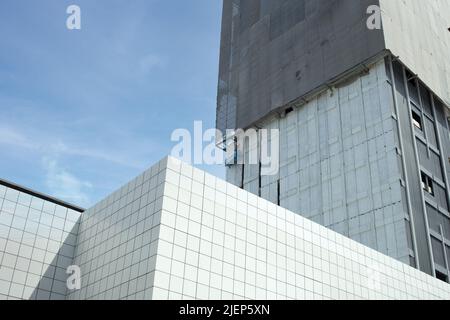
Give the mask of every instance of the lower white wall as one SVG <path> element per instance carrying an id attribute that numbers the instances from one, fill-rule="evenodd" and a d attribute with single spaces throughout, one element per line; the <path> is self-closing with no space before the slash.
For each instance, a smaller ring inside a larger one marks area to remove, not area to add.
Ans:
<path id="1" fill-rule="evenodd" d="M 67 276 L 66 271 L 68 266 L 72 264 L 76 241 L 78 225 L 81 213 L 60 205 L 44 200 L 37 196 L 9 187 L 4 186 L 0 184 L 0 300 L 64 300 L 67 292 L 66 282 Z"/>
<path id="2" fill-rule="evenodd" d="M 445 283 L 304 218 L 212 176 L 170 158 L 166 174 L 152 298 L 157 299 L 450 299 L 450 285 Z"/>
<path id="3" fill-rule="evenodd" d="M 75 256 L 73 264 L 79 266 L 81 270 L 81 289 L 69 292 L 68 299 L 84 300 L 88 299 L 103 300 L 136 299 L 151 299 L 160 221 L 160 216 L 165 177 L 166 160 L 163 160 L 152 167 L 85 212 L 81 219 Z"/>

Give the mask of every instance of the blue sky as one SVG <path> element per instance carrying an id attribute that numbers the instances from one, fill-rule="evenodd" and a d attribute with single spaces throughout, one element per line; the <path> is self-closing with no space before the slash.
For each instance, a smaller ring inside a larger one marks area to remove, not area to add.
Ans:
<path id="1" fill-rule="evenodd" d="M 0 8 L 0 177 L 85 207 L 95 203 L 168 154 L 175 145 L 170 139 L 172 131 L 177 128 L 192 129 L 194 120 L 202 120 L 206 128 L 214 128 L 220 36 L 221 0 L 71 0 L 42 0 L 36 1 L 14 0 L 1 0 Z M 82 29 L 70 31 L 66 27 L 66 7 L 76 3 L 81 9 Z M 223 167 L 202 167 L 214 174 L 224 177 Z"/>

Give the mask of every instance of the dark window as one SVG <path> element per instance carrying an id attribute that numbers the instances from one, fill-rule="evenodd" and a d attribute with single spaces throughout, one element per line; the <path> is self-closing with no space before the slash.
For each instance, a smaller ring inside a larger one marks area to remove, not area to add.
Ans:
<path id="1" fill-rule="evenodd" d="M 281 192 L 280 180 L 278 180 L 277 183 L 277 205 L 280 206 L 281 204 L 281 194 L 280 190 Z"/>
<path id="2" fill-rule="evenodd" d="M 421 174 L 421 178 L 422 186 L 423 190 L 430 194 L 430 195 L 434 196 L 434 193 L 433 182 L 431 178 L 429 176 L 422 172 Z"/>
<path id="3" fill-rule="evenodd" d="M 412 120 L 415 127 L 422 131 L 423 129 L 423 125 L 421 115 L 420 115 L 415 111 L 413 109 L 412 114 Z"/>
<path id="4" fill-rule="evenodd" d="M 411 100 L 418 104 L 420 103 L 419 96 L 419 94 L 417 82 L 417 76 L 407 71 L 406 76 L 407 76 L 407 80 L 409 95 Z"/>
<path id="5" fill-rule="evenodd" d="M 411 88 L 417 89 L 417 85 L 416 78 L 417 80 L 417 75 L 415 75 L 408 70 L 406 70 L 406 76 L 408 84 L 410 87 Z"/>
<path id="6" fill-rule="evenodd" d="M 285 114 L 287 115 L 295 110 L 291 107 L 287 109 L 286 108 Z"/>
<path id="7" fill-rule="evenodd" d="M 448 282 L 448 279 L 447 275 L 444 274 L 438 271 L 436 271 L 436 278 L 442 281 L 447 282 Z"/>

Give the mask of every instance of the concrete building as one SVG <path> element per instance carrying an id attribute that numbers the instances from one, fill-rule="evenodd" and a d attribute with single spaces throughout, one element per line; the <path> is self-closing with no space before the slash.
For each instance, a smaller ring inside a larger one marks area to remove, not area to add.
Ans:
<path id="1" fill-rule="evenodd" d="M 78 221 L 83 210 L 79 208 L 56 199 L 0 179 L 0 300 L 13 299 L 64 300 L 67 292 L 66 282 L 67 276 L 66 271 L 68 266 L 72 264 L 78 230 Z"/>
<path id="2" fill-rule="evenodd" d="M 446 23 L 450 9 L 446 0 L 436 0 L 425 6 L 417 0 L 224 0 L 217 125 L 221 129 L 278 129 L 281 161 L 276 176 L 262 176 L 261 165 L 230 165 L 227 170 L 228 183 L 170 157 L 164 159 L 86 211 L 77 207 L 6 181 L 0 181 L 0 299 L 338 299 L 450 299 L 449 270 L 450 248 L 449 168 L 450 135 L 448 118 L 449 92 L 449 34 Z M 374 30 L 367 29 L 367 8 L 373 5 L 380 7 L 384 29 Z M 73 291 L 66 286 L 68 266 L 79 266 L 82 287 Z M 244 146 L 244 156 L 255 149 L 260 153 L 261 145 Z M 236 141 L 232 135 L 219 144 L 228 146 Z"/>
<path id="3" fill-rule="evenodd" d="M 217 112 L 217 129 L 279 129 L 280 161 L 278 174 L 273 176 L 260 175 L 260 165 L 230 164 L 227 170 L 227 181 L 416 268 L 449 282 L 450 236 L 449 189 L 450 153 L 449 109 L 450 101 L 450 3 L 445 0 L 430 1 L 370 0 L 224 0 Z M 381 28 L 372 30 L 368 26 L 370 7 L 380 8 Z M 227 136 L 223 144 L 224 148 L 234 143 L 235 137 Z M 243 158 L 253 149 L 245 144 Z"/>

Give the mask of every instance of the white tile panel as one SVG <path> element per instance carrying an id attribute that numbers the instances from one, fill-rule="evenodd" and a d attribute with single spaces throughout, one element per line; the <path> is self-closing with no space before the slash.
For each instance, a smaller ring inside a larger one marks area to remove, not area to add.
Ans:
<path id="1" fill-rule="evenodd" d="M 64 299 L 66 292 L 65 282 L 67 277 L 65 273 L 67 266 L 71 264 L 73 258 L 80 213 L 78 212 L 31 195 L 23 191 L 18 191 L 10 187 L 0 186 L 0 300 L 13 299 Z"/>
<path id="2" fill-rule="evenodd" d="M 240 189 L 225 185 L 227 200 L 220 203 L 214 201 L 207 204 L 207 199 L 203 198 L 203 210 L 190 205 L 182 206 L 181 210 L 165 209 L 178 207 L 179 203 L 172 190 L 178 189 L 178 194 L 184 191 L 181 186 L 170 185 L 171 195 L 163 197 L 163 208 L 161 216 L 160 242 L 165 244 L 158 246 L 154 278 L 153 299 L 321 299 L 450 299 L 450 289 L 449 285 L 300 216 Z M 178 161 L 170 158 L 168 171 L 177 172 Z M 372 220 L 360 220 L 361 230 Z M 215 188 L 220 186 L 223 191 L 224 185 L 217 178 Z M 206 208 L 215 206 L 215 211 Z M 396 230 L 389 234 L 400 232 Z"/>

